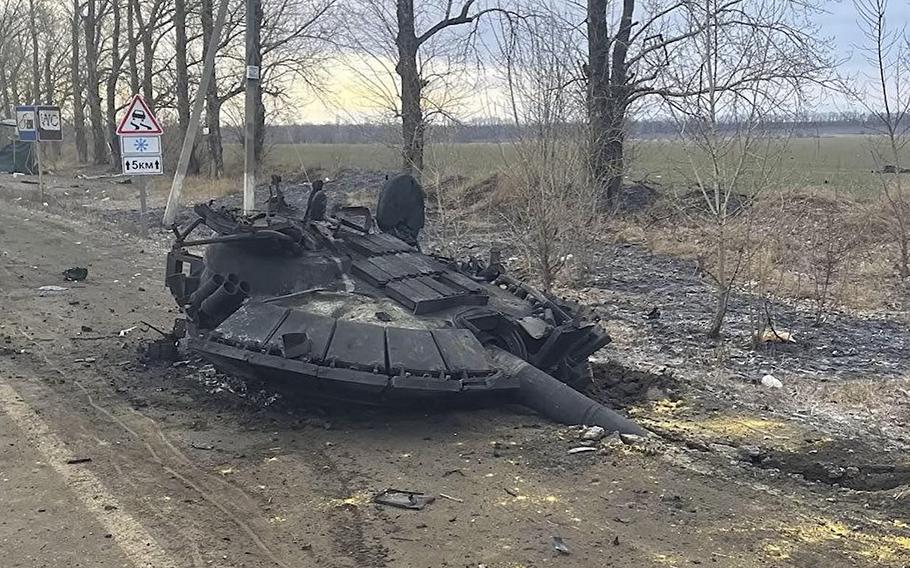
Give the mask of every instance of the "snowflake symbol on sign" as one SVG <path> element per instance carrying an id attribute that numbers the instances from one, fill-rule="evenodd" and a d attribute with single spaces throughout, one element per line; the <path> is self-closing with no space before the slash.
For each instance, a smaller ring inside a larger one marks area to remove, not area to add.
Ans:
<path id="1" fill-rule="evenodd" d="M 134 144 L 135 150 L 139 152 L 144 152 L 149 148 L 149 144 L 147 140 L 143 138 L 135 140 Z"/>

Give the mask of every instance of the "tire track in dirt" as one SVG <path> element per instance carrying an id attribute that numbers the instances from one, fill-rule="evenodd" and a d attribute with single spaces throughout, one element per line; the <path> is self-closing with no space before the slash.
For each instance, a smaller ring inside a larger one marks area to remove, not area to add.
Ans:
<path id="1" fill-rule="evenodd" d="M 143 445 L 148 459 L 169 475 L 179 480 L 233 523 L 273 565 L 289 568 L 289 564 L 278 556 L 261 535 L 262 529 L 268 527 L 253 499 L 241 489 L 195 467 L 191 461 L 171 443 L 154 420 L 132 409 L 118 408 L 116 402 L 107 401 L 106 405 L 99 404 L 88 388 L 77 378 L 65 372 L 63 362 L 54 362 L 42 343 L 46 342 L 69 351 L 75 347 L 69 337 L 56 331 L 55 327 L 34 314 L 39 314 L 46 299 L 15 293 L 11 288 L 3 291 L 7 304 L 18 308 L 8 315 L 12 320 L 6 326 L 25 338 L 50 372 L 75 385 L 95 412 Z M 53 231 L 42 231 L 40 238 L 57 242 L 57 246 L 47 248 L 62 253 L 62 238 Z M 0 267 L 7 277 L 2 280 L 8 283 L 15 283 L 22 278 L 3 263 Z M 67 227 L 61 219 L 47 223 L 62 233 L 73 231 L 73 227 Z M 25 329 L 41 330 L 40 341 Z M 172 562 L 168 564 L 158 562 L 155 567 L 177 565 Z M 103 488 L 103 484 L 96 478 L 97 486 Z M 220 486 L 219 490 L 204 489 Z M 52 259 L 45 256 L 44 263 Z M 135 520 L 133 525 L 142 528 Z M 49 432 L 47 427 L 40 432 Z M 17 399 L 24 400 L 16 393 Z"/>
<path id="2" fill-rule="evenodd" d="M 124 554 L 135 567 L 167 568 L 180 566 L 136 519 L 124 511 L 115 497 L 108 490 L 98 477 L 85 467 L 74 467 L 71 463 L 76 457 L 38 414 L 10 384 L 8 378 L 0 376 L 0 410 L 14 422 L 29 442 L 41 455 L 43 459 L 64 481 L 67 486 L 82 504 L 110 534 Z"/>

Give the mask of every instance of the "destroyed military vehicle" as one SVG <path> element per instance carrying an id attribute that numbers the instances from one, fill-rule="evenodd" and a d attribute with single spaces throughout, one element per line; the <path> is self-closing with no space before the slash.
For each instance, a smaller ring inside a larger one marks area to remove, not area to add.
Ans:
<path id="1" fill-rule="evenodd" d="M 194 207 L 196 219 L 185 229 L 173 228 L 177 238 L 167 257 L 166 284 L 186 317 L 183 346 L 207 359 L 221 371 L 321 399 L 379 405 L 517 401 L 563 423 L 594 425 L 630 433 L 643 433 L 638 426 L 579 392 L 592 380 L 588 357 L 611 341 L 607 333 L 581 309 L 508 276 L 494 255 L 490 263 L 462 263 L 420 252 L 416 238 L 424 223 L 424 193 L 414 178 L 405 174 L 389 180 L 381 190 L 376 219 L 367 207 L 340 207 L 327 214 L 325 192 L 317 182 L 307 200 L 291 206 L 274 178 L 267 212 L 249 215 L 207 204 Z"/>

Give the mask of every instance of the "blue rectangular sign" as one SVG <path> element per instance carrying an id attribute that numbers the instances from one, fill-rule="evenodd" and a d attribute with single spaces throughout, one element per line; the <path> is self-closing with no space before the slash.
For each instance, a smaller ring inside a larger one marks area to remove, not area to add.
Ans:
<path id="1" fill-rule="evenodd" d="M 37 141 L 37 125 L 36 108 L 33 106 L 16 106 L 16 115 L 17 129 L 19 140 L 24 141 Z"/>

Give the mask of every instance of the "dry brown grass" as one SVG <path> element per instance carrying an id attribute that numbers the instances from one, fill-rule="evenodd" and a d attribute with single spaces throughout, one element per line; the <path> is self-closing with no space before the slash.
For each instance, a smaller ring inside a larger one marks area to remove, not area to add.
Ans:
<path id="1" fill-rule="evenodd" d="M 742 249 L 751 252 L 741 257 L 742 271 L 736 286 L 756 294 L 787 297 L 812 303 L 821 311 L 842 307 L 867 310 L 891 307 L 901 301 L 903 288 L 894 266 L 895 251 L 881 225 L 881 210 L 885 205 L 877 198 L 856 199 L 823 187 L 763 193 L 761 198 L 732 220 L 729 252 L 735 259 Z M 618 219 L 612 225 L 617 241 L 642 245 L 658 253 L 706 263 L 707 223 L 690 210 L 682 210 L 677 198 L 665 195 L 647 216 Z M 826 275 L 830 280 L 825 288 Z"/>
<path id="2" fill-rule="evenodd" d="M 185 179 L 182 197 L 183 203 L 192 203 L 206 201 L 219 198 L 233 194 L 237 194 L 242 191 L 243 183 L 242 177 L 227 176 L 215 179 L 204 176 L 189 176 Z M 163 176 L 150 179 L 148 189 L 150 195 L 157 200 L 166 199 L 171 187 L 171 180 L 169 176 Z"/>

